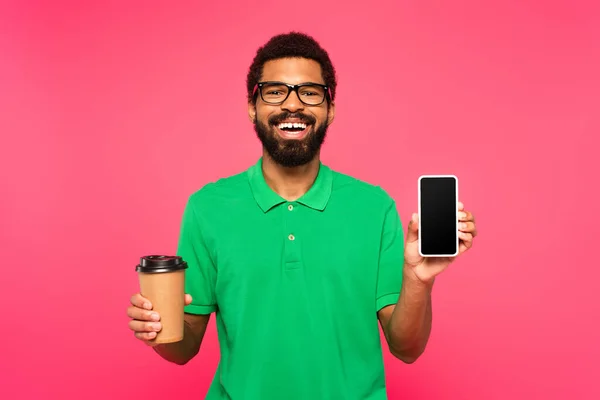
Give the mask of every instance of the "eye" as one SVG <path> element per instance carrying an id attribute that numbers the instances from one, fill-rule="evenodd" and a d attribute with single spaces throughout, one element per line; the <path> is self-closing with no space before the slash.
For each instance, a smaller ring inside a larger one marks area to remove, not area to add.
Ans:
<path id="1" fill-rule="evenodd" d="M 300 90 L 301 95 L 304 97 L 321 97 L 325 94 L 322 88 L 317 86 L 309 85 L 307 86 L 303 86 Z"/>

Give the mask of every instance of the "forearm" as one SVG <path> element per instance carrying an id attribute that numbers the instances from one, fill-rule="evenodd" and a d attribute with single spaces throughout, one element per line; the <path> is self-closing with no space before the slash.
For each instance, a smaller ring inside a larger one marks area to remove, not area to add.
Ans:
<path id="1" fill-rule="evenodd" d="M 200 345 L 197 341 L 187 320 L 184 324 L 184 336 L 182 341 L 173 343 L 159 344 L 152 348 L 164 359 L 173 363 L 181 365 L 185 364 L 191 360 L 199 351 Z"/>
<path id="2" fill-rule="evenodd" d="M 423 353 L 430 335 L 432 320 L 432 315 L 431 294 L 433 283 L 429 284 L 425 284 L 410 274 L 404 274 L 400 297 L 389 321 L 388 332 L 388 343 L 392 354 L 406 362 L 413 362 Z"/>

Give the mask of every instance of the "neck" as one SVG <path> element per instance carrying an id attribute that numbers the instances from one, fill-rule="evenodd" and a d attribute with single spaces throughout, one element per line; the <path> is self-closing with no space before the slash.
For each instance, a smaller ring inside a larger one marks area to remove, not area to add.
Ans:
<path id="1" fill-rule="evenodd" d="M 278 164 L 263 150 L 263 158 L 262 169 L 265 180 L 269 187 L 287 201 L 294 201 L 303 196 L 310 188 L 313 184 L 319 172 L 320 160 L 318 155 L 307 164 L 295 167 L 285 167 Z"/>

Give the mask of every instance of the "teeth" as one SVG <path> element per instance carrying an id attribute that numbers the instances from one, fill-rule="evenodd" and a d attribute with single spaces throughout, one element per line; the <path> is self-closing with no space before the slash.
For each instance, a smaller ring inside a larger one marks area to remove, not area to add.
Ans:
<path id="1" fill-rule="evenodd" d="M 302 123 L 282 123 L 278 125 L 278 128 L 281 129 L 287 128 L 289 129 L 293 128 L 298 129 L 304 129 L 306 128 L 306 124 Z"/>

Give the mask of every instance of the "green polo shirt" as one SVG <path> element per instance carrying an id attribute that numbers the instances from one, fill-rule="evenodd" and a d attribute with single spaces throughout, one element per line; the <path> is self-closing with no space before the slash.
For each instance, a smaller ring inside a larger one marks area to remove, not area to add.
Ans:
<path id="1" fill-rule="evenodd" d="M 262 158 L 247 171 L 208 184 L 190 196 L 184 212 L 178 250 L 189 266 L 186 275 L 186 290 L 194 300 L 184 311 L 194 314 L 207 314 L 215 312 L 220 346 L 220 362 L 206 399 L 261 400 L 320 400 L 387 399 L 377 310 L 397 302 L 401 288 L 404 242 L 403 231 L 394 200 L 380 188 L 334 171 L 322 164 L 315 182 L 306 194 L 296 201 L 286 201 L 269 188 L 262 174 Z"/>

